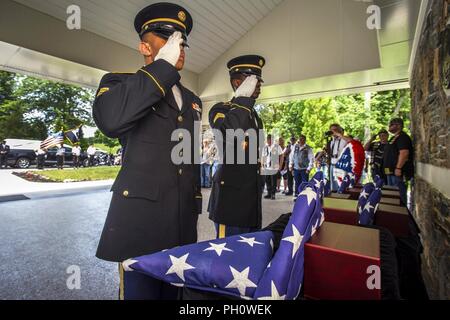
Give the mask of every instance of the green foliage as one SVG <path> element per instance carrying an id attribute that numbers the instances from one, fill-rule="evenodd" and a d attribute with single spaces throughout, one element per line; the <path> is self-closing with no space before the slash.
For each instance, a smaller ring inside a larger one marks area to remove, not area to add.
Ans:
<path id="1" fill-rule="evenodd" d="M 365 96 L 361 94 L 348 95 L 329 98 L 310 99 L 293 101 L 285 103 L 277 103 L 258 107 L 257 109 L 264 123 L 267 132 L 277 129 L 281 136 L 288 140 L 292 135 L 298 136 L 303 133 L 307 138 L 307 143 L 317 151 L 325 145 L 324 133 L 328 131 L 331 124 L 338 123 L 346 130 L 346 134 L 351 135 L 363 141 L 367 138 L 366 133 L 376 134 L 382 129 L 386 129 L 390 120 L 395 117 L 399 117 L 405 120 L 405 131 L 409 132 L 411 105 L 410 90 L 395 90 L 393 91 L 371 93 L 370 106 L 366 111 L 365 104 Z"/>
<path id="2" fill-rule="evenodd" d="M 304 125 L 300 133 L 307 137 L 307 144 L 316 150 L 322 148 L 326 143 L 325 137 L 324 133 L 329 130 L 330 125 L 336 122 L 338 118 L 334 100 L 329 98 L 321 98 L 319 99 L 315 99 L 305 100 L 304 103 L 305 108 L 302 114 Z"/>
<path id="3" fill-rule="evenodd" d="M 44 140 L 47 136 L 47 127 L 40 119 L 26 118 L 24 116 L 28 109 L 26 105 L 20 101 L 6 101 L 4 104 L 0 105 L 0 139 L 17 139 Z"/>
<path id="4" fill-rule="evenodd" d="M 97 147 L 106 151 L 108 151 L 114 154 L 115 154 L 120 147 L 120 143 L 118 139 L 113 139 L 108 137 L 104 135 L 101 131 L 97 130 L 95 133 L 95 136 L 93 140 L 93 144 Z"/>
<path id="5" fill-rule="evenodd" d="M 91 90 L 71 85 L 45 80 L 22 76 L 12 73 L 2 71 L 0 74 L 0 138 L 10 138 L 42 140 L 46 138 L 48 133 L 74 129 L 82 124 L 90 126 L 93 125 L 90 106 L 95 93 Z"/>

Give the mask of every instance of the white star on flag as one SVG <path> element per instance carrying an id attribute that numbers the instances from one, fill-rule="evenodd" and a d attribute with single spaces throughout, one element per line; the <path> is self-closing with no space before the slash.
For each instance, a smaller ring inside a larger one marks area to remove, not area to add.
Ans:
<path id="1" fill-rule="evenodd" d="M 293 244 L 293 248 L 292 257 L 293 259 L 295 256 L 295 255 L 299 249 L 302 242 L 304 236 L 302 236 L 298 230 L 295 225 L 292 225 L 293 232 L 293 236 L 282 239 L 282 241 L 285 241 L 290 242 Z"/>
<path id="2" fill-rule="evenodd" d="M 271 283 L 271 296 L 266 297 L 262 297 L 257 300 L 284 300 L 286 299 L 286 295 L 280 296 L 279 292 L 278 291 L 274 282 L 273 280 Z"/>
<path id="3" fill-rule="evenodd" d="M 186 264 L 187 257 L 188 259 L 189 253 L 184 256 L 179 258 L 173 257 L 175 256 L 170 256 L 170 259 L 172 263 L 172 265 L 168 271 L 167 271 L 166 275 L 175 274 L 184 282 L 184 280 L 185 282 L 184 271 L 195 269 L 195 268 L 187 263 Z"/>
<path id="4" fill-rule="evenodd" d="M 218 255 L 220 257 L 223 251 L 233 252 L 234 251 L 226 247 L 227 243 L 219 244 L 209 243 L 210 245 L 210 247 L 204 250 L 204 252 L 209 251 L 215 251 Z"/>
<path id="5" fill-rule="evenodd" d="M 360 195 L 360 200 L 362 198 L 367 199 L 367 198 L 369 195 L 364 189 L 363 191 Z"/>
<path id="6" fill-rule="evenodd" d="M 238 240 L 238 242 L 245 243 L 247 243 L 249 246 L 254 247 L 255 244 L 263 245 L 263 243 L 256 241 L 256 238 L 252 237 L 254 238 L 246 238 L 242 236 L 239 237 L 243 240 Z"/>
<path id="7" fill-rule="evenodd" d="M 129 260 L 124 261 L 122 264 L 123 270 L 126 272 L 130 272 L 135 271 L 129 266 L 133 265 L 133 264 L 138 262 L 139 261 L 129 259 Z"/>
<path id="8" fill-rule="evenodd" d="M 370 211 L 370 209 L 374 209 L 374 205 L 373 207 L 370 203 L 371 202 L 367 202 L 366 207 L 365 205 L 364 210 Z"/>
<path id="9" fill-rule="evenodd" d="M 233 281 L 229 283 L 226 287 L 227 289 L 231 289 L 235 288 L 238 289 L 241 296 L 245 296 L 246 289 L 249 288 L 256 288 L 257 286 L 256 284 L 252 282 L 249 278 L 250 267 L 247 268 L 241 272 L 237 271 L 237 270 L 230 266 L 230 269 L 232 273 L 233 277 Z"/>
<path id="10" fill-rule="evenodd" d="M 320 223 L 320 219 L 318 219 L 314 225 L 312 227 L 312 231 L 311 236 L 313 236 L 316 232 L 318 228 Z"/>
<path id="11" fill-rule="evenodd" d="M 321 182 L 319 180 L 315 179 L 314 178 L 315 184 L 315 186 L 318 190 L 321 186 Z"/>
<path id="12" fill-rule="evenodd" d="M 308 206 L 310 206 L 312 201 L 315 200 L 317 200 L 317 193 L 311 188 L 307 188 L 298 196 L 300 196 L 302 195 L 307 197 Z"/>

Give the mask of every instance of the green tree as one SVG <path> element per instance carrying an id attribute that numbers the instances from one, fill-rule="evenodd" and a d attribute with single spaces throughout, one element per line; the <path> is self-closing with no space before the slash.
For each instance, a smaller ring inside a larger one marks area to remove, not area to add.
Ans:
<path id="1" fill-rule="evenodd" d="M 82 124 L 89 125 L 93 125 L 91 113 L 91 104 L 93 100 L 94 94 L 92 90 L 62 83 L 28 77 L 25 77 L 17 91 L 17 96 L 22 97 L 19 99 L 28 105 L 28 116 L 41 119 L 50 131 L 58 131 L 62 128 L 65 130 L 70 130 Z"/>
<path id="2" fill-rule="evenodd" d="M 0 106 L 7 102 L 8 101 L 10 101 L 14 100 L 14 93 L 16 86 L 16 78 L 15 74 L 4 71 L 0 71 Z"/>
<path id="3" fill-rule="evenodd" d="M 19 101 L 8 101 L 0 106 L 0 139 L 19 139 L 42 140 L 47 137 L 47 130 L 45 124 L 38 119 L 26 118 L 25 115 L 28 107 Z"/>
<path id="4" fill-rule="evenodd" d="M 320 98 L 318 99 L 309 99 L 304 102 L 304 110 L 302 116 L 304 124 L 303 129 L 301 133 L 307 137 L 307 143 L 316 151 L 324 147 L 326 143 L 325 134 L 329 129 L 330 125 L 337 122 L 338 116 L 336 110 L 335 100 L 331 98 Z"/>
<path id="5" fill-rule="evenodd" d="M 364 102 L 365 100 L 364 95 L 358 94 L 356 95 L 352 95 L 338 96 L 334 98 L 337 113 L 338 117 L 337 121 L 345 130 L 346 134 L 351 135 L 363 141 L 365 137 L 365 130 L 368 123 L 368 119 L 370 119 L 370 115 L 365 109 Z"/>
<path id="6" fill-rule="evenodd" d="M 373 94 L 372 99 L 371 115 L 370 116 L 371 129 L 373 133 L 379 132 L 382 129 L 386 129 L 390 120 L 395 117 L 401 117 L 405 122 L 405 130 L 410 134 L 411 111 L 411 97 L 410 90 L 406 89 L 398 90 L 379 92 Z"/>
<path id="7" fill-rule="evenodd" d="M 106 136 L 99 130 L 95 131 L 95 136 L 93 140 L 93 144 L 100 145 L 100 147 L 105 146 L 109 149 L 108 151 L 112 153 L 116 153 L 114 152 L 120 147 L 120 143 L 118 139 L 113 139 Z"/>

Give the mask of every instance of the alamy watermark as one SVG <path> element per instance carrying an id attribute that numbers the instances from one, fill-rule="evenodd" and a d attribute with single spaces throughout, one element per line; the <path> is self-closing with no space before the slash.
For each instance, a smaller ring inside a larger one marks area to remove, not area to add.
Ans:
<path id="1" fill-rule="evenodd" d="M 69 7 L 68 5 L 66 12 L 68 16 L 66 20 L 66 25 L 69 30 L 80 30 L 81 28 L 81 8 L 77 5 L 70 5 Z"/>
<path id="2" fill-rule="evenodd" d="M 66 272 L 69 276 L 66 281 L 66 285 L 69 290 L 80 290 L 81 288 L 81 269 L 80 267 L 76 265 L 71 265 L 73 266 L 69 266 L 66 270 Z"/>

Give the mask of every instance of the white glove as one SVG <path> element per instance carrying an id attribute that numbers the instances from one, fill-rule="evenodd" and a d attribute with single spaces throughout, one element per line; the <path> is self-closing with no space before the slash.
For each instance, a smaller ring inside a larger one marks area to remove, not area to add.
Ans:
<path id="1" fill-rule="evenodd" d="M 251 97 L 254 93 L 255 92 L 258 81 L 257 77 L 254 75 L 250 75 L 252 76 L 247 77 L 237 89 L 235 93 L 235 97 Z"/>
<path id="2" fill-rule="evenodd" d="M 170 36 L 166 44 L 161 48 L 159 52 L 155 58 L 155 61 L 161 59 L 165 60 L 171 64 L 171 65 L 176 66 L 177 63 L 180 57 L 181 51 L 180 47 L 184 40 L 183 39 L 181 33 L 178 31 L 176 32 Z"/>

